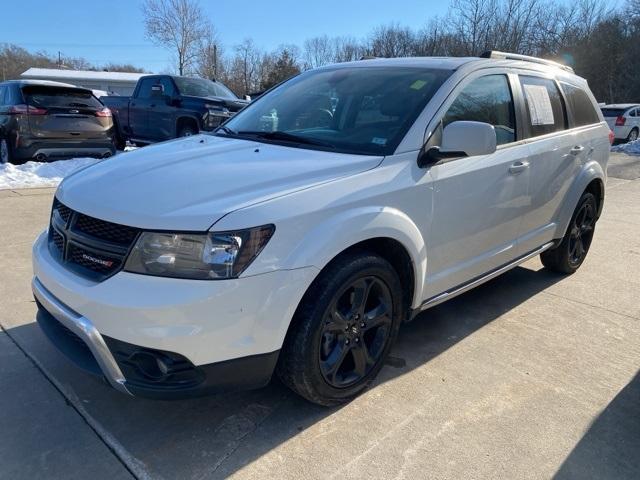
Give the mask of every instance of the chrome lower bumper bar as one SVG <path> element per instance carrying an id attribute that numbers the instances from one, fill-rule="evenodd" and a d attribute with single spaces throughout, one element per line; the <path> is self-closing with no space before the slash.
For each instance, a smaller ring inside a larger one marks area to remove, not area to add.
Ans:
<path id="1" fill-rule="evenodd" d="M 32 281 L 32 288 L 34 296 L 42 306 L 60 323 L 79 337 L 89 348 L 108 382 L 117 390 L 124 393 L 131 394 L 125 385 L 126 380 L 103 338 L 91 321 L 68 308 L 53 296 L 35 276 Z"/>

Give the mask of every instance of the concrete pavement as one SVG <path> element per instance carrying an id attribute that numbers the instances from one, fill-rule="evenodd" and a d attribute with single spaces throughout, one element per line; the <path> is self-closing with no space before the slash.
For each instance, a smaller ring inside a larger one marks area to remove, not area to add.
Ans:
<path id="1" fill-rule="evenodd" d="M 588 259 L 578 273 L 568 278 L 545 272 L 537 258 L 468 294 L 430 310 L 403 329 L 390 361 L 373 388 L 343 408 L 323 409 L 301 400 L 276 382 L 263 390 L 177 402 L 158 402 L 125 397 L 80 373 L 47 342 L 34 322 L 35 306 L 30 295 L 30 243 L 46 224 L 53 190 L 0 191 L 0 324 L 5 333 L 0 335 L 0 478 L 225 478 L 549 478 L 637 478 L 640 471 L 640 299 L 640 159 L 616 154 L 612 159 L 606 204 Z"/>

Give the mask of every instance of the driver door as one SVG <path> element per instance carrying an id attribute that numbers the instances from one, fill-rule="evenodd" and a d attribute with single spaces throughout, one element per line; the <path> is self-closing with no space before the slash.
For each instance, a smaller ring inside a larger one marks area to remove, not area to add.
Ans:
<path id="1" fill-rule="evenodd" d="M 468 120 L 489 123 L 495 127 L 498 149 L 492 154 L 443 160 L 431 166 L 429 172 L 433 195 L 433 211 L 428 213 L 431 218 L 426 235 L 428 253 L 426 299 L 454 289 L 514 260 L 517 255 L 516 243 L 519 235 L 522 216 L 528 208 L 529 169 L 527 145 L 517 140 L 516 113 L 510 78 L 507 74 L 490 74 L 469 79 L 452 94 L 454 99 L 442 117 L 442 127 L 456 121 Z M 428 142 L 432 145 L 439 145 L 438 133 Z"/>

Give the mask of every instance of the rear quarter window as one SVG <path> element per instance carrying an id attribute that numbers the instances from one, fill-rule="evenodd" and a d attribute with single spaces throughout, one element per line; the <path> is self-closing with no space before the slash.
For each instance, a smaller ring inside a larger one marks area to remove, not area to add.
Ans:
<path id="1" fill-rule="evenodd" d="M 520 78 L 525 104 L 525 111 L 530 137 L 535 137 L 567 129 L 567 122 L 565 109 L 560 92 L 555 82 L 550 79 L 539 77 L 521 75 Z"/>
<path id="2" fill-rule="evenodd" d="M 596 124 L 600 122 L 600 119 L 592 102 L 587 93 L 580 88 L 567 83 L 561 82 L 561 87 L 564 92 L 568 107 L 572 114 L 575 127 Z"/>

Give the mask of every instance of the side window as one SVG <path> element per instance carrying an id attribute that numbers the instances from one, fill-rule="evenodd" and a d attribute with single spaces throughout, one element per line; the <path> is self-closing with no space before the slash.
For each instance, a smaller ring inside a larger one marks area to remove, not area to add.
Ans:
<path id="1" fill-rule="evenodd" d="M 8 88 L 4 86 L 0 86 L 0 106 L 8 105 L 7 104 L 7 102 L 5 100 L 7 89 Z"/>
<path id="2" fill-rule="evenodd" d="M 141 99 L 146 99 L 151 98 L 152 86 L 158 82 L 158 78 L 143 78 L 141 81 L 139 90 L 137 96 Z"/>
<path id="3" fill-rule="evenodd" d="M 173 97 L 175 93 L 175 89 L 173 83 L 173 81 L 168 77 L 162 77 L 159 83 L 163 85 L 164 93 L 164 95 L 171 97 Z"/>
<path id="4" fill-rule="evenodd" d="M 599 123 L 600 119 L 591 100 L 588 96 L 582 89 L 567 83 L 562 82 L 561 87 L 564 91 L 568 106 L 573 115 L 574 121 L 576 127 Z M 637 108 L 631 111 L 631 115 L 635 117 L 637 114 Z"/>
<path id="5" fill-rule="evenodd" d="M 633 117 L 637 117 L 637 114 L 638 110 L 636 109 L 634 109 L 630 111 L 629 115 Z"/>
<path id="6" fill-rule="evenodd" d="M 561 95 L 554 81 L 549 79 L 529 76 L 520 76 L 520 82 L 522 87 L 526 110 L 526 115 L 530 128 L 531 136 L 534 137 L 551 133 L 567 129 L 566 119 L 566 115 Z"/>
<path id="7" fill-rule="evenodd" d="M 465 87 L 453 103 L 443 118 L 443 128 L 454 121 L 476 121 L 492 124 L 495 128 L 498 146 L 516 141 L 516 134 L 514 105 L 508 79 L 505 75 L 489 75 L 478 78 Z"/>

